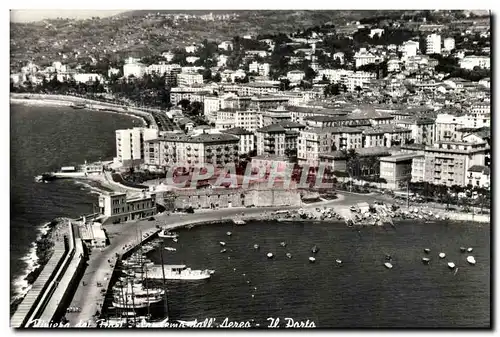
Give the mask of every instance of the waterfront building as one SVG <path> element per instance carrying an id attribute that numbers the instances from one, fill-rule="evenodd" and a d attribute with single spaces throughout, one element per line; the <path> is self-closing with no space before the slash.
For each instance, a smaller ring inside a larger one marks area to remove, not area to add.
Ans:
<path id="1" fill-rule="evenodd" d="M 158 130 L 147 128 L 139 127 L 135 128 L 122 130 L 116 130 L 116 151 L 117 155 L 116 160 L 120 163 L 122 167 L 133 167 L 139 165 L 143 162 L 145 157 L 144 148 L 144 142 L 158 137 Z"/>
<path id="2" fill-rule="evenodd" d="M 464 186 L 468 184 L 467 175 L 468 169 L 473 166 L 478 165 L 482 166 L 485 165 L 485 155 L 488 148 L 486 142 L 478 143 L 472 143 L 448 141 L 435 142 L 432 146 L 425 146 L 424 180 L 438 185 L 441 184 L 449 186 L 457 185 Z"/>
<path id="3" fill-rule="evenodd" d="M 156 214 L 156 210 L 155 193 L 141 192 L 130 196 L 125 193 L 117 192 L 112 192 L 110 193 L 102 193 L 99 197 L 99 202 L 100 214 L 104 217 L 103 221 L 108 222 L 118 223 L 150 217 Z"/>
<path id="4" fill-rule="evenodd" d="M 466 184 L 475 187 L 479 187 L 490 188 L 490 168 L 486 166 L 480 165 L 475 165 L 470 167 L 467 171 Z"/>
<path id="5" fill-rule="evenodd" d="M 300 131 L 297 147 L 297 158 L 300 163 L 306 163 L 315 166 L 319 164 L 320 158 L 319 158 L 322 153 L 332 153 L 341 150 L 358 149 L 362 147 L 362 130 L 350 127 L 326 127 L 322 128 L 311 128 Z"/>
<path id="6" fill-rule="evenodd" d="M 418 154 L 410 153 L 401 153 L 379 158 L 380 166 L 380 173 L 379 177 L 384 179 L 387 181 L 386 188 L 393 189 L 400 189 L 403 183 L 411 180 L 412 175 L 412 171 L 413 161 L 416 157 L 423 158 L 423 156 Z"/>
<path id="7" fill-rule="evenodd" d="M 105 231 L 104 231 L 100 222 L 92 222 L 94 221 L 87 222 L 84 216 L 83 222 L 78 224 L 78 228 L 80 236 L 83 241 L 88 247 L 95 248 L 105 248 L 107 245 L 107 237 Z"/>

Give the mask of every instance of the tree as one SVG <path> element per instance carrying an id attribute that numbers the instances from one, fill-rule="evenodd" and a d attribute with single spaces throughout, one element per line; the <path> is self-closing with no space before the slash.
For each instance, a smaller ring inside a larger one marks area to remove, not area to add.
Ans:
<path id="1" fill-rule="evenodd" d="M 218 72 L 213 76 L 212 80 L 217 83 L 221 82 L 222 79 L 220 73 Z"/>
<path id="2" fill-rule="evenodd" d="M 183 99 L 179 101 L 177 105 L 182 107 L 183 110 L 187 110 L 189 108 L 190 102 L 188 99 Z"/>
<path id="3" fill-rule="evenodd" d="M 312 81 L 316 76 L 316 72 L 310 67 L 307 67 L 305 71 L 305 75 L 304 79 L 308 81 Z"/>
<path id="4" fill-rule="evenodd" d="M 204 69 L 202 73 L 204 81 L 208 82 L 212 80 L 211 70 L 206 68 L 207 69 Z"/>

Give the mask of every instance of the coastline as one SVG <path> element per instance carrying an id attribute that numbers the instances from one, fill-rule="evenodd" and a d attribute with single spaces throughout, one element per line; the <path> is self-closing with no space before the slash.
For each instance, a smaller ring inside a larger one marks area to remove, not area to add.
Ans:
<path id="1" fill-rule="evenodd" d="M 10 93 L 10 104 L 19 104 L 31 106 L 49 106 L 70 107 L 74 104 L 82 103 L 91 105 L 83 109 L 87 110 L 115 114 L 127 115 L 135 119 L 141 120 L 143 126 L 148 126 L 152 121 L 148 121 L 148 116 L 141 116 L 141 114 L 148 115 L 151 120 L 152 118 L 149 112 L 144 111 L 140 111 L 134 108 L 127 107 L 126 111 L 123 106 L 93 100 L 70 96 L 58 95 L 27 94 L 26 94 Z M 133 109 L 132 112 L 128 109 Z M 114 111 L 108 110 L 113 109 Z"/>

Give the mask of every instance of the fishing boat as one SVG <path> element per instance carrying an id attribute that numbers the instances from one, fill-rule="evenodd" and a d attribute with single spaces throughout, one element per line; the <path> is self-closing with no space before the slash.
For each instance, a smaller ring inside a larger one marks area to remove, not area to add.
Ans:
<path id="1" fill-rule="evenodd" d="M 476 263 L 476 261 L 474 257 L 472 256 L 468 256 L 467 258 L 467 262 L 470 264 L 475 265 Z"/>
<path id="2" fill-rule="evenodd" d="M 222 253 L 224 253 L 228 250 L 224 249 L 223 249 L 219 252 Z"/>
<path id="3" fill-rule="evenodd" d="M 319 250 L 319 248 L 315 245 L 314 245 L 311 250 L 312 252 L 312 253 L 316 254 Z"/>
<path id="4" fill-rule="evenodd" d="M 289 259 L 292 258 L 292 254 L 290 253 L 286 253 L 286 255 Z"/>
<path id="5" fill-rule="evenodd" d="M 455 268 L 455 264 L 453 262 L 449 262 L 448 265 L 448 266 L 450 269 L 454 269 Z"/>
<path id="6" fill-rule="evenodd" d="M 273 254 L 269 252 L 267 255 L 267 257 L 271 259 L 272 258 L 275 256 Z"/>
<path id="7" fill-rule="evenodd" d="M 387 262 L 385 262 L 384 265 L 386 268 L 391 269 L 393 268 L 393 265 L 391 263 Z"/>
<path id="8" fill-rule="evenodd" d="M 427 254 L 429 254 L 430 253 L 430 249 L 426 248 L 425 250 L 424 248 L 424 252 Z"/>
<path id="9" fill-rule="evenodd" d="M 259 249 L 259 245 L 258 244 L 254 244 L 253 248 L 254 246 L 254 249 L 257 249 L 255 250 Z"/>
<path id="10" fill-rule="evenodd" d="M 164 249 L 168 251 L 176 251 L 176 248 L 170 247 L 165 247 Z"/>
<path id="11" fill-rule="evenodd" d="M 231 236 L 232 234 L 233 233 L 229 231 L 225 234 L 228 236 Z"/>
<path id="12" fill-rule="evenodd" d="M 316 259 L 313 257 L 309 257 L 309 261 L 312 263 L 314 263 Z"/>
<path id="13" fill-rule="evenodd" d="M 177 244 L 178 240 L 177 238 L 173 238 L 173 242 L 176 242 Z"/>
<path id="14" fill-rule="evenodd" d="M 281 242 L 280 244 L 282 247 L 286 247 L 286 243 L 285 242 Z"/>
<path id="15" fill-rule="evenodd" d="M 439 257 L 442 259 L 446 257 L 446 254 L 442 252 L 440 254 L 439 252 Z"/>
<path id="16" fill-rule="evenodd" d="M 149 279 L 163 279 L 163 271 L 165 275 L 165 280 L 197 280 L 208 279 L 216 271 L 205 269 L 207 270 L 193 270 L 190 268 L 188 268 L 184 265 L 164 265 L 162 273 L 162 265 L 157 265 L 147 270 L 147 275 L 144 276 Z"/>
<path id="17" fill-rule="evenodd" d="M 178 238 L 178 234 L 173 232 L 170 232 L 166 230 L 165 230 L 158 233 L 158 237 L 163 238 L 170 238 L 175 239 L 173 238 Z"/>
<path id="18" fill-rule="evenodd" d="M 423 259 L 422 257 L 422 262 L 425 264 L 429 264 L 430 260 L 429 258 L 424 257 Z"/>
<path id="19" fill-rule="evenodd" d="M 473 248 L 469 247 L 467 250 L 467 252 L 472 252 L 473 250 Z"/>
<path id="20" fill-rule="evenodd" d="M 220 242 L 219 242 L 221 246 L 225 246 L 226 244 L 226 243 L 222 241 Z"/>
<path id="21" fill-rule="evenodd" d="M 247 223 L 243 220 L 239 219 L 240 220 L 233 220 L 233 222 L 237 225 L 244 225 Z"/>
<path id="22" fill-rule="evenodd" d="M 342 265 L 342 260 L 338 259 L 334 260 L 336 261 L 336 263 L 340 265 L 341 263 Z"/>
<path id="23" fill-rule="evenodd" d="M 460 251 L 463 253 L 466 252 L 466 248 L 464 247 L 460 247 Z"/>

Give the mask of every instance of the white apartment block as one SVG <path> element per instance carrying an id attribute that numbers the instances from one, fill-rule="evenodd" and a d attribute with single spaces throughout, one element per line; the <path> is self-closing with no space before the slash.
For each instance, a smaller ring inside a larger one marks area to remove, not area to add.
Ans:
<path id="1" fill-rule="evenodd" d="M 355 63 L 355 67 L 358 68 L 364 65 L 371 64 L 372 64 L 376 62 L 378 58 L 374 55 L 366 50 L 366 48 L 362 48 L 357 52 L 355 53 L 354 57 Z"/>
<path id="2" fill-rule="evenodd" d="M 179 73 L 181 74 L 177 74 L 177 82 L 178 86 L 183 87 L 190 87 L 195 84 L 203 84 L 203 77 L 201 74 L 195 73 Z"/>
<path id="3" fill-rule="evenodd" d="M 431 34 L 426 37 L 426 54 L 441 54 L 441 35 L 437 34 Z"/>
<path id="4" fill-rule="evenodd" d="M 210 122 L 215 122 L 216 116 L 216 112 L 222 109 L 222 101 L 224 100 L 216 96 L 206 96 L 203 101 L 204 105 L 203 104 L 204 110 L 204 114 Z"/>
<path id="5" fill-rule="evenodd" d="M 347 86 L 347 90 L 351 92 L 355 91 L 355 87 L 359 86 L 362 88 L 373 79 L 377 78 L 375 73 L 366 72 L 362 71 L 356 71 L 358 72 L 354 72 L 347 76 L 345 85 Z M 342 78 L 341 81 L 342 83 Z"/>
<path id="6" fill-rule="evenodd" d="M 455 131 L 460 128 L 471 128 L 490 127 L 491 123 L 491 119 L 490 114 L 471 114 L 460 116 L 456 116 L 448 114 L 438 114 L 435 122 L 436 126 L 436 141 L 461 141 L 457 138 L 459 134 Z"/>
<path id="7" fill-rule="evenodd" d="M 262 63 L 262 64 L 255 61 L 249 64 L 249 72 L 253 72 L 258 74 L 261 76 L 268 76 L 270 71 L 270 67 L 269 63 Z"/>
<path id="8" fill-rule="evenodd" d="M 460 67 L 464 69 L 471 70 L 472 70 L 476 67 L 478 67 L 482 69 L 490 69 L 490 57 L 488 56 L 478 56 L 472 55 L 474 56 L 467 56 L 460 60 L 459 63 Z"/>
<path id="9" fill-rule="evenodd" d="M 437 142 L 430 146 L 425 147 L 424 180 L 438 185 L 454 186 L 452 185 L 466 186 L 469 182 L 467 171 L 470 168 L 477 165 L 482 166 L 485 164 L 485 154 L 488 148 L 486 142 L 480 143 L 475 143 L 455 142 Z"/>
<path id="10" fill-rule="evenodd" d="M 290 82 L 294 83 L 298 83 L 303 80 L 305 76 L 305 72 L 304 71 L 296 70 L 292 70 L 287 73 L 287 78 Z"/>
<path id="11" fill-rule="evenodd" d="M 143 162 L 145 157 L 144 148 L 144 142 L 158 137 L 158 129 L 142 128 L 131 128 L 133 129 L 116 130 L 116 149 L 117 155 L 116 160 L 124 167 L 133 167 L 139 165 Z"/>
<path id="12" fill-rule="evenodd" d="M 450 37 L 443 39 L 443 50 L 450 52 L 451 51 L 454 49 L 455 49 L 455 39 Z"/>
<path id="13" fill-rule="evenodd" d="M 229 111 L 223 110 L 217 112 L 216 124 L 216 128 L 220 129 L 237 128 L 242 128 L 249 131 L 253 132 L 260 127 L 260 116 L 259 112 L 255 111 Z"/>
<path id="14" fill-rule="evenodd" d="M 125 78 L 127 78 L 132 75 L 133 76 L 137 78 L 142 78 L 146 72 L 146 66 L 132 58 L 129 58 L 125 63 L 123 67 L 123 73 Z"/>
<path id="15" fill-rule="evenodd" d="M 166 73 L 168 74 L 169 73 L 175 70 L 176 70 L 180 72 L 182 68 L 179 64 L 171 64 L 162 63 L 158 64 L 153 64 L 149 66 L 145 69 L 147 74 L 151 74 L 155 73 L 161 76 L 162 75 Z"/>
<path id="16" fill-rule="evenodd" d="M 419 49 L 419 42 L 410 40 L 405 42 L 404 42 L 401 48 L 403 55 L 402 55 L 405 59 L 407 58 L 416 56 Z"/>

